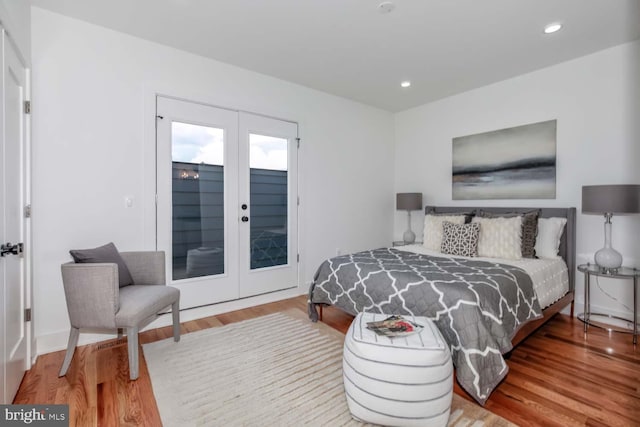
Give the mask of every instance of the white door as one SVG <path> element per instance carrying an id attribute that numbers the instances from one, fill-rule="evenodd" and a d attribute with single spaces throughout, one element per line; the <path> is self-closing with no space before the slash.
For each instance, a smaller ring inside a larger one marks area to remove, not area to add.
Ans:
<path id="1" fill-rule="evenodd" d="M 239 184 L 241 209 L 240 236 L 239 246 L 240 250 L 240 296 L 245 297 L 297 286 L 297 124 L 285 121 L 247 113 L 240 113 L 240 150 L 240 167 Z"/>
<path id="2" fill-rule="evenodd" d="M 171 284 L 181 289 L 181 308 L 200 306 L 297 286 L 297 124 L 166 97 L 157 96 L 157 248 L 167 253 L 167 277 Z"/>
<path id="3" fill-rule="evenodd" d="M 2 152 L 0 180 L 1 227 L 0 232 L 0 241 L 3 247 L 0 262 L 0 274 L 3 291 L 2 309 L 3 313 L 2 326 L 3 343 L 2 354 L 2 364 L 3 386 L 0 402 L 11 403 L 17 391 L 27 366 L 27 350 L 26 327 L 24 316 L 26 301 L 24 270 L 24 261 L 21 255 L 21 243 L 24 237 L 24 222 L 22 208 L 24 204 L 24 178 L 25 117 L 24 110 L 26 71 L 3 30 L 2 35 L 3 78 L 2 91 L 3 119 Z"/>
<path id="4" fill-rule="evenodd" d="M 195 307 L 222 301 L 234 300 L 239 297 L 237 252 L 238 220 L 237 216 L 238 196 L 238 147 L 237 143 L 238 121 L 237 112 L 164 97 L 157 97 L 157 248 L 166 252 L 166 268 L 168 282 L 181 289 L 181 308 Z"/>

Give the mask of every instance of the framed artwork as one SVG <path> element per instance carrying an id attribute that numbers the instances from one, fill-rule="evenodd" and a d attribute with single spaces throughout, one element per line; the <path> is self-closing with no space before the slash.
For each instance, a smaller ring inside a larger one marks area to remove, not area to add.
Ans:
<path id="1" fill-rule="evenodd" d="M 452 199 L 457 200 L 484 199 L 556 199 L 556 140 L 557 120 L 542 122 L 455 138 L 452 143 Z"/>

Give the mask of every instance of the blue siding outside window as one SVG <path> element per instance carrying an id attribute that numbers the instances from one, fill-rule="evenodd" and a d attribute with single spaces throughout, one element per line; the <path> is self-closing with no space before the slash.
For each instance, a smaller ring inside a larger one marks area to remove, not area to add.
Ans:
<path id="1" fill-rule="evenodd" d="M 173 162 L 172 185 L 173 206 L 172 215 L 173 280 L 220 274 L 224 273 L 224 166 L 183 162 Z M 268 170 L 251 168 L 250 200 L 251 206 L 250 231 L 251 269 L 287 264 L 287 171 Z"/>

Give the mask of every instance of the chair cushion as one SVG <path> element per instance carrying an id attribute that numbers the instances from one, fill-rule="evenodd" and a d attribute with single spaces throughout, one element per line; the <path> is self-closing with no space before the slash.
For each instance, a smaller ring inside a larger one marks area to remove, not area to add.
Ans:
<path id="1" fill-rule="evenodd" d="M 161 285 L 131 285 L 119 290 L 120 308 L 115 317 L 116 327 L 128 327 L 139 326 L 142 321 L 154 315 L 164 308 L 179 300 L 180 292 L 177 288 Z"/>
<path id="2" fill-rule="evenodd" d="M 108 243 L 106 245 L 91 249 L 86 249 L 70 250 L 69 252 L 76 263 L 114 263 L 118 265 L 119 286 L 121 287 L 133 284 L 133 279 L 127 266 L 113 243 Z"/>

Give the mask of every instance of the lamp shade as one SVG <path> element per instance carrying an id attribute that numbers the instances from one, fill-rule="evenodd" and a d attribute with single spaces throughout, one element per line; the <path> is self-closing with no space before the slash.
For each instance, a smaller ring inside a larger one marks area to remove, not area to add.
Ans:
<path id="1" fill-rule="evenodd" d="M 409 210 L 407 211 L 416 210 L 422 210 L 422 193 L 396 193 L 396 206 L 397 210 Z"/>
<path id="2" fill-rule="evenodd" d="M 597 185 L 593 186 L 582 186 L 582 213 L 589 214 L 602 214 L 607 213 L 620 215 L 621 214 L 635 214 L 640 213 L 640 185 Z"/>

